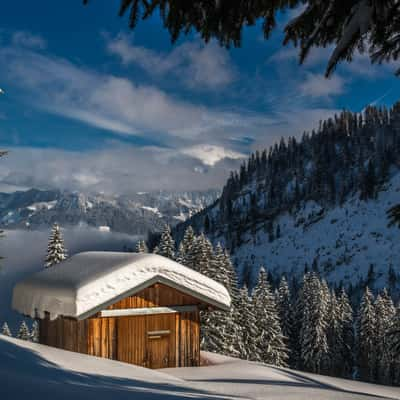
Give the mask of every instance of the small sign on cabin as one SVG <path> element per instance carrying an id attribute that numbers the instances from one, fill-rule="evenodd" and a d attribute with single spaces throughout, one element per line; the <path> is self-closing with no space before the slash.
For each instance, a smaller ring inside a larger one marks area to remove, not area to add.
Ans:
<path id="1" fill-rule="evenodd" d="M 159 255 L 106 252 L 87 252 L 77 254 L 55 266 L 39 272 L 16 285 L 13 294 L 13 308 L 23 314 L 38 319 L 40 326 L 39 343 L 71 351 L 103 357 L 151 368 L 198 366 L 200 361 L 200 331 L 199 310 L 207 308 L 230 310 L 230 297 L 224 286 L 182 265 Z"/>

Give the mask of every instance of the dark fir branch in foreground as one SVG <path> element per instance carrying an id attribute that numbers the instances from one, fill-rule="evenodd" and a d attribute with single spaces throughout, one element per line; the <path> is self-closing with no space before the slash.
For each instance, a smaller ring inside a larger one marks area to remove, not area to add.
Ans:
<path id="1" fill-rule="evenodd" d="M 193 0 L 189 1 L 175 0 L 121 0 L 119 15 L 129 14 L 129 27 L 134 29 L 139 21 L 149 19 L 156 11 L 160 15 L 163 25 L 169 32 L 174 43 L 181 34 L 187 34 L 193 31 L 199 32 L 205 43 L 214 38 L 223 46 L 241 46 L 243 32 L 243 28 L 261 22 L 265 39 L 269 38 L 273 30 L 277 25 L 277 14 L 294 8 L 298 8 L 298 15 L 288 22 L 285 28 L 284 44 L 291 43 L 299 47 L 299 61 L 303 62 L 312 48 L 332 46 L 333 50 L 327 64 L 326 75 L 330 75 L 340 61 L 351 61 L 356 52 L 367 52 L 372 62 L 379 62 L 397 60 L 400 52 L 400 3 L 395 0 L 281 0 L 273 1 Z M 85 5 L 90 0 L 83 0 Z M 400 74 L 399 68 L 396 74 Z"/>

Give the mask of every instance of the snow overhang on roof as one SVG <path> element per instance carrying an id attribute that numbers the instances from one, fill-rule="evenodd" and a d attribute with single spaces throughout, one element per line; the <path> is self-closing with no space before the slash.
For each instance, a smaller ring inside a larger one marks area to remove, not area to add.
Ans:
<path id="1" fill-rule="evenodd" d="M 156 254 L 105 252 L 83 252 L 75 255 L 63 262 L 50 268 L 43 270 L 20 282 L 14 287 L 12 305 L 14 309 L 23 314 L 36 318 L 44 318 L 45 312 L 49 313 L 52 320 L 60 315 L 83 319 L 118 301 L 123 298 L 134 294 L 155 283 L 163 283 L 219 309 L 230 310 L 230 296 L 224 286 L 205 276 L 176 262 Z"/>

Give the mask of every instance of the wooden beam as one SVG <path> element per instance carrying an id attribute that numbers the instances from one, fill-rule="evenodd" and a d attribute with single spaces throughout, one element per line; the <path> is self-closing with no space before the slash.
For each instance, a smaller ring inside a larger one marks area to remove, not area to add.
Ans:
<path id="1" fill-rule="evenodd" d="M 107 310 L 103 310 L 99 313 L 101 317 L 108 317 L 131 316 L 148 315 L 167 314 L 185 312 L 190 312 L 198 310 L 196 305 L 185 305 L 183 306 L 160 307 L 138 308 L 121 309 Z"/>
<path id="2" fill-rule="evenodd" d="M 156 331 L 149 331 L 148 330 L 147 335 L 151 336 L 155 336 L 168 335 L 172 332 L 169 330 L 158 330 Z"/>

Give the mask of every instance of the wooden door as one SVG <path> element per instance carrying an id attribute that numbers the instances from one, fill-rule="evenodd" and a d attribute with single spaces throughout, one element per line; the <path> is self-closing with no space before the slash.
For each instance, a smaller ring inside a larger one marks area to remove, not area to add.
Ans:
<path id="1" fill-rule="evenodd" d="M 176 339 L 175 328 L 176 318 L 175 314 L 160 314 L 162 315 L 146 316 L 146 356 L 148 367 L 154 369 L 173 367 L 176 367 Z"/>
<path id="2" fill-rule="evenodd" d="M 170 361 L 169 340 L 168 336 L 164 335 L 165 336 L 158 336 L 154 335 L 148 337 L 148 345 L 147 347 L 149 368 L 154 369 L 165 368 L 169 367 Z"/>

